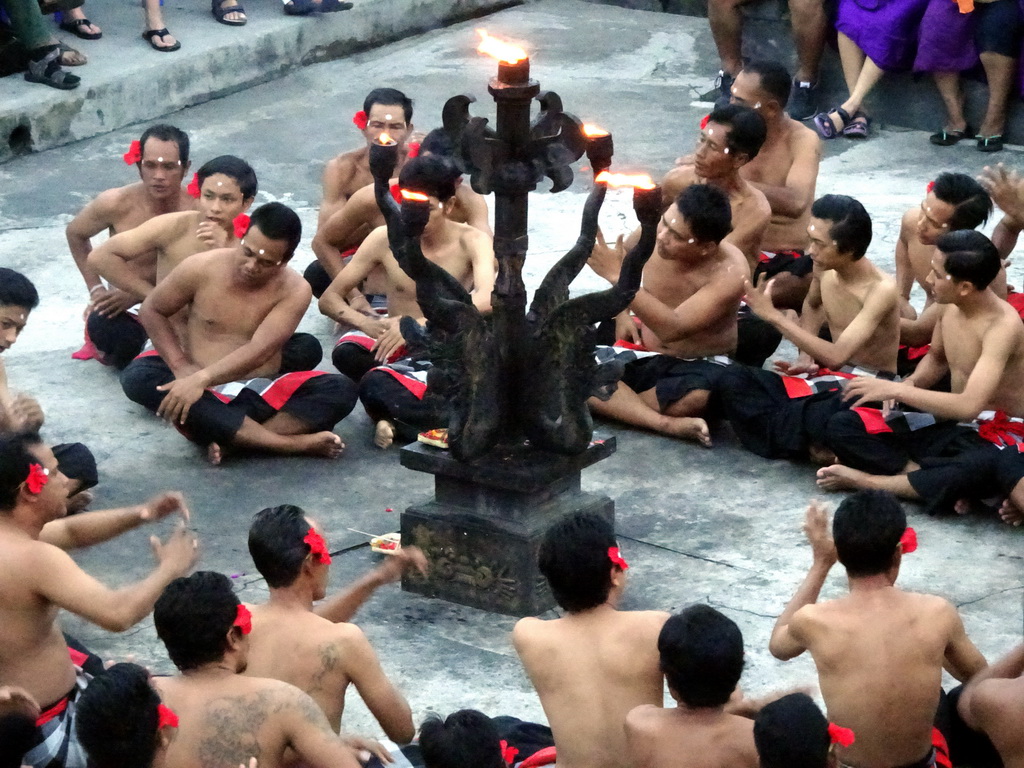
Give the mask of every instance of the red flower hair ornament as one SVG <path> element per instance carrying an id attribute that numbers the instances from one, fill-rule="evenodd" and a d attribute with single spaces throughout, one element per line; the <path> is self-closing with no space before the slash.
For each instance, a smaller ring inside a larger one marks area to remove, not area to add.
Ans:
<path id="1" fill-rule="evenodd" d="M 175 728 L 179 728 L 179 718 L 176 713 L 164 704 L 158 705 L 158 730 L 168 727 Z"/>
<path id="2" fill-rule="evenodd" d="M 247 607 L 243 604 L 239 604 L 237 610 L 236 617 L 232 626 L 238 627 L 243 635 L 247 635 L 251 632 L 252 626 L 252 618 L 251 613 Z"/>
<path id="3" fill-rule="evenodd" d="M 418 142 L 411 142 L 407 144 L 407 158 L 412 159 L 418 157 L 420 152 L 421 144 Z"/>
<path id="4" fill-rule="evenodd" d="M 50 472 L 37 463 L 30 464 L 28 476 L 24 482 L 29 492 L 34 495 L 39 494 L 48 481 Z"/>
<path id="5" fill-rule="evenodd" d="M 237 239 L 243 238 L 246 234 L 250 225 L 250 217 L 246 214 L 241 213 L 232 221 L 234 234 Z"/>
<path id="6" fill-rule="evenodd" d="M 201 190 L 198 178 L 198 173 L 195 173 L 192 179 L 186 189 L 187 193 L 192 197 L 196 199 L 200 198 Z"/>
<path id="7" fill-rule="evenodd" d="M 933 180 L 929 181 L 926 187 L 926 193 L 930 193 L 933 192 L 935 185 L 935 181 Z"/>
<path id="8" fill-rule="evenodd" d="M 707 127 L 710 119 L 710 113 L 703 117 L 700 123 L 700 129 L 703 130 Z"/>
<path id="9" fill-rule="evenodd" d="M 323 537 L 311 527 L 308 531 L 303 540 L 310 548 L 310 552 L 317 561 L 323 564 L 330 564 L 332 559 Z"/>
<path id="10" fill-rule="evenodd" d="M 501 740 L 500 743 L 502 758 L 506 764 L 513 765 L 516 757 L 519 751 L 517 748 L 509 746 L 506 740 Z"/>
<path id="11" fill-rule="evenodd" d="M 136 140 L 131 142 L 129 149 L 123 156 L 124 162 L 129 165 L 136 164 L 142 160 L 142 150 L 140 141 Z"/>
<path id="12" fill-rule="evenodd" d="M 900 539 L 900 546 L 901 544 L 903 554 L 909 554 L 915 551 L 918 547 L 918 543 L 916 531 L 911 527 L 907 527 Z"/>
<path id="13" fill-rule="evenodd" d="M 628 569 L 629 567 L 628 563 L 622 558 L 618 547 L 609 547 L 607 553 L 612 564 L 617 566 L 623 571 Z"/>
<path id="14" fill-rule="evenodd" d="M 841 727 L 833 723 L 829 723 L 828 728 L 828 732 L 831 742 L 845 748 L 851 746 L 855 740 L 855 735 L 852 729 Z"/>
<path id="15" fill-rule="evenodd" d="M 368 123 L 368 118 L 366 112 L 361 110 L 354 113 L 352 120 L 353 124 L 360 130 L 365 130 Z"/>

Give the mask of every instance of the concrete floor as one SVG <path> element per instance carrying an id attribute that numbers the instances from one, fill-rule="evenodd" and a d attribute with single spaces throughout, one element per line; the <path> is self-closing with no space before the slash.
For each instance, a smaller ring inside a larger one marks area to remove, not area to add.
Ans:
<path id="1" fill-rule="evenodd" d="M 250 515 L 264 506 L 287 502 L 301 505 L 324 521 L 332 549 L 355 547 L 336 557 L 331 583 L 338 588 L 377 562 L 355 530 L 381 533 L 397 529 L 399 511 L 430 493 L 431 479 L 399 467 L 397 451 L 380 452 L 370 444 L 371 424 L 359 410 L 337 427 L 349 449 L 339 461 L 262 458 L 210 468 L 181 436 L 125 399 L 111 370 L 69 358 L 81 342 L 85 290 L 67 252 L 62 227 L 98 191 L 133 180 L 119 156 L 142 129 L 134 127 L 0 165 L 0 264 L 22 270 L 36 282 L 44 298 L 16 347 L 6 357 L 13 388 L 37 394 L 47 411 L 49 440 L 83 440 L 93 448 L 101 465 L 98 507 L 132 503 L 161 488 L 185 489 L 204 548 L 200 566 L 236 576 L 242 598 L 256 602 L 266 594 L 244 547 Z M 479 96 L 474 114 L 494 115 L 485 90 L 495 64 L 474 54 L 474 26 L 528 43 L 536 79 L 561 95 L 568 111 L 605 126 L 615 135 L 617 170 L 643 170 L 659 176 L 692 147 L 705 105 L 691 104 L 717 66 L 703 20 L 559 0 L 545 0 L 293 73 L 274 82 L 176 113 L 167 119 L 191 133 L 195 163 L 229 152 L 251 160 L 261 180 L 257 204 L 277 199 L 297 208 L 308 231 L 294 263 L 300 270 L 313 258 L 308 246 L 315 220 L 320 171 L 326 158 L 358 142 L 348 120 L 370 86 L 397 85 L 415 98 L 417 127 L 436 127 L 444 99 L 462 91 Z M 763 460 L 743 452 L 723 429 L 711 451 L 638 432 L 605 425 L 618 436 L 618 454 L 583 473 L 585 490 L 609 494 L 616 502 L 622 549 L 633 567 L 625 608 L 677 609 L 696 600 L 715 605 L 739 622 L 748 643 L 744 687 L 753 693 L 815 681 L 809 658 L 781 665 L 766 652 L 771 626 L 809 565 L 810 553 L 799 530 L 804 507 L 816 493 L 811 467 Z M 466 706 L 543 721 L 543 714 L 508 640 L 514 619 L 408 595 L 391 586 L 381 591 L 358 617 L 393 677 L 408 695 L 418 721 L 430 710 L 444 713 Z M 1021 638 L 1024 577 L 1021 533 L 990 519 L 931 519 L 910 507 L 922 548 L 906 560 L 903 587 L 942 594 L 961 607 L 969 633 L 991 659 Z M 817 191 L 857 195 L 875 218 L 876 236 L 868 255 L 890 268 L 901 212 L 919 203 L 927 182 L 946 167 L 978 172 L 984 157 L 969 148 L 934 149 L 922 132 L 883 132 L 863 144 L 843 141 L 828 147 Z M 533 195 L 528 283 L 532 287 L 571 241 L 588 185 L 584 176 L 562 195 Z M 145 530 L 77 555 L 84 568 L 113 586 L 138 577 L 150 566 Z M 124 635 L 111 635 L 66 616 L 65 626 L 107 657 L 132 654 L 162 673 L 172 669 L 148 620 Z M 601 219 L 607 235 L 632 226 L 627 195 L 611 194 Z M 375 734 L 376 727 L 353 693 L 345 725 Z M 302 325 L 329 346 L 330 324 L 311 309 Z M 584 274 L 573 287 L 580 291 L 601 287 L 595 276 Z M 837 574 L 825 588 L 828 595 L 845 589 Z M 1021 264 L 1014 264 L 1010 282 L 1024 284 Z"/>

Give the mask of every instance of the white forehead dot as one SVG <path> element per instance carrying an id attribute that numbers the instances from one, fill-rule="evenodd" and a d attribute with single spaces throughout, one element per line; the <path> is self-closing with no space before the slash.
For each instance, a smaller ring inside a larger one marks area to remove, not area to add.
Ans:
<path id="1" fill-rule="evenodd" d="M 223 184 L 222 182 L 218 182 L 215 184 L 219 187 L 223 186 Z"/>
<path id="2" fill-rule="evenodd" d="M 392 120 L 392 115 L 390 114 L 385 114 L 385 120 Z"/>
<path id="3" fill-rule="evenodd" d="M 689 238 L 687 241 L 688 244 L 693 244 L 696 242 L 694 238 Z"/>
<path id="4" fill-rule="evenodd" d="M 162 163 L 164 162 L 164 158 L 162 157 L 158 157 L 157 160 L 158 162 Z"/>
<path id="5" fill-rule="evenodd" d="M 730 150 L 727 146 L 725 149 L 724 147 L 723 153 L 727 155 L 730 153 Z"/>
<path id="6" fill-rule="evenodd" d="M 266 251 L 263 249 L 259 249 L 258 252 L 259 255 L 265 255 Z"/>
<path id="7" fill-rule="evenodd" d="M 809 231 L 814 232 L 816 229 L 815 225 L 811 224 L 809 227 Z"/>

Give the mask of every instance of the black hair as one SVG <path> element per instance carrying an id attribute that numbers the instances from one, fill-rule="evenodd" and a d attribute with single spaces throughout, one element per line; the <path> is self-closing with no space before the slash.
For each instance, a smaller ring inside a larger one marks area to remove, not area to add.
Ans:
<path id="1" fill-rule="evenodd" d="M 670 617 L 663 626 L 658 639 L 660 666 L 672 691 L 688 707 L 721 707 L 727 702 L 737 686 L 742 672 L 744 659 L 743 639 L 739 627 L 730 619 L 709 605 L 695 604 Z"/>
<path id="2" fill-rule="evenodd" d="M 25 482 L 29 475 L 31 464 L 39 464 L 39 459 L 31 453 L 30 447 L 42 444 L 38 434 L 33 432 L 18 432 L 0 435 L 0 510 L 9 512 L 16 506 L 21 484 Z"/>
<path id="3" fill-rule="evenodd" d="M 728 126 L 729 130 L 726 139 L 726 144 L 731 153 L 741 153 L 747 155 L 748 159 L 752 159 L 756 157 L 764 143 L 767 133 L 767 126 L 765 120 L 752 107 L 736 104 L 727 104 L 716 108 L 709 114 L 709 121 L 722 125 Z"/>
<path id="4" fill-rule="evenodd" d="M 956 280 L 970 282 L 979 290 L 985 290 L 998 274 L 1002 265 L 1002 261 L 997 249 L 988 237 L 972 228 L 945 233 L 937 239 L 936 246 L 943 254 L 945 271 Z"/>
<path id="5" fill-rule="evenodd" d="M 239 601 L 232 588 L 231 581 L 224 574 L 208 571 L 199 571 L 188 577 L 179 577 L 168 585 L 156 602 L 153 614 L 155 628 L 172 661 L 179 670 L 184 671 L 221 660 L 227 649 L 227 634 L 233 625 L 237 616 Z"/>
<path id="6" fill-rule="evenodd" d="M 438 715 L 431 715 L 421 725 L 419 743 L 420 751 L 426 768 L 507 768 L 502 755 L 499 733 L 491 719 L 477 710 L 465 709 L 453 713 L 443 720 Z"/>
<path id="7" fill-rule="evenodd" d="M 754 722 L 753 734 L 761 768 L 826 768 L 831 744 L 827 719 L 812 699 L 805 693 L 792 693 L 768 704 L 759 711 Z"/>
<path id="8" fill-rule="evenodd" d="M 22 274 L 9 268 L 0 267 L 0 306 L 15 306 L 29 311 L 35 309 L 39 303 L 38 291 L 30 280 Z"/>
<path id="9" fill-rule="evenodd" d="M 954 212 L 947 223 L 950 231 L 974 229 L 986 222 L 993 210 L 993 203 L 989 194 L 973 177 L 963 173 L 944 172 L 935 177 L 933 191 L 938 200 L 954 206 Z"/>
<path id="10" fill-rule="evenodd" d="M 854 198 L 844 195 L 829 194 L 815 200 L 811 209 L 811 216 L 831 222 L 828 236 L 835 242 L 837 250 L 841 253 L 851 253 L 854 261 L 859 260 L 865 255 L 872 239 L 872 219 L 862 204 Z"/>
<path id="11" fill-rule="evenodd" d="M 399 174 L 399 183 L 402 188 L 423 193 L 435 197 L 442 202 L 449 200 L 456 193 L 456 182 L 462 175 L 461 170 L 452 158 L 441 155 L 432 154 L 425 156 L 418 156 L 405 164 Z"/>
<path id="12" fill-rule="evenodd" d="M 456 151 L 456 146 L 451 136 L 443 128 L 437 128 L 426 134 L 421 143 L 420 150 L 421 154 L 428 153 L 434 155 L 439 155 L 455 159 Z"/>
<path id="13" fill-rule="evenodd" d="M 140 153 L 144 153 L 146 142 L 151 138 L 163 141 L 175 142 L 178 148 L 180 161 L 183 167 L 189 160 L 190 142 L 188 135 L 177 127 L 166 124 L 152 125 L 144 131 L 140 138 Z"/>
<path id="14" fill-rule="evenodd" d="M 848 575 L 856 577 L 870 576 L 884 573 L 892 567 L 896 548 L 907 527 L 906 515 L 897 498 L 891 492 L 878 490 L 861 490 L 846 498 L 838 507 L 833 522 L 833 536 L 839 561 L 846 569 Z"/>
<path id="15" fill-rule="evenodd" d="M 376 88 L 369 92 L 363 101 L 363 110 L 368 118 L 372 108 L 376 104 L 387 105 L 398 105 L 402 107 L 406 124 L 411 123 L 413 116 L 413 101 L 402 92 L 393 88 Z"/>
<path id="16" fill-rule="evenodd" d="M 75 726 L 78 738 L 88 757 L 90 766 L 98 768 L 151 768 L 157 747 L 160 697 L 150 684 L 148 671 L 142 667 L 129 663 L 118 663 L 93 679 L 82 693 L 76 705 Z"/>
<path id="17" fill-rule="evenodd" d="M 720 243 L 732 230 L 732 210 L 727 195 L 717 188 L 706 184 L 695 184 L 686 188 L 676 200 L 676 207 L 688 224 L 695 239 L 701 242 Z"/>
<path id="18" fill-rule="evenodd" d="M 764 59 L 757 59 L 744 64 L 742 71 L 757 75 L 760 82 L 760 88 L 778 102 L 782 108 L 786 107 L 791 93 L 792 83 L 792 78 L 785 66 L 778 62 Z"/>
<path id="19" fill-rule="evenodd" d="M 269 587 L 276 588 L 290 586 L 299 575 L 304 561 L 311 551 L 311 546 L 303 541 L 310 528 L 303 509 L 293 505 L 281 505 L 262 510 L 254 515 L 248 537 L 249 552 L 257 569 L 266 580 Z"/>
<path id="20" fill-rule="evenodd" d="M 244 199 L 250 199 L 255 197 L 258 187 L 256 174 L 250 165 L 245 161 L 235 156 L 229 155 L 222 155 L 209 161 L 199 168 L 197 176 L 200 189 L 208 177 L 217 174 L 222 174 L 236 181 Z"/>
<path id="21" fill-rule="evenodd" d="M 301 239 L 302 227 L 299 217 L 290 207 L 278 202 L 270 202 L 262 205 L 255 209 L 251 215 L 249 228 L 258 227 L 261 233 L 270 240 L 286 241 L 288 245 L 284 259 L 285 263 L 291 259 Z"/>
<path id="22" fill-rule="evenodd" d="M 578 612 L 599 606 L 607 600 L 612 587 L 611 574 L 612 563 L 607 550 L 617 546 L 612 525 L 605 518 L 591 512 L 578 512 L 566 516 L 552 525 L 544 534 L 538 553 L 539 570 L 546 578 L 557 603 L 566 611 Z"/>

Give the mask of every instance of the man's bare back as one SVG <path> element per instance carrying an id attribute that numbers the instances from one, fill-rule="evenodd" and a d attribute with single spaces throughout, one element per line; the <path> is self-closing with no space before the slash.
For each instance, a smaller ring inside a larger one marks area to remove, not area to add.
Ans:
<path id="1" fill-rule="evenodd" d="M 168 748 L 165 764 L 167 768 L 236 768 L 256 756 L 260 768 L 282 768 L 293 762 L 295 745 L 292 734 L 298 731 L 307 732 L 310 744 L 328 750 L 338 741 L 322 712 L 311 698 L 295 687 L 279 681 L 226 673 L 218 676 L 155 678 L 154 683 L 164 703 L 180 717 L 177 735 Z M 329 763 L 316 763 L 317 768 L 334 768 Z"/>
<path id="2" fill-rule="evenodd" d="M 668 614 L 654 611 L 618 612 L 607 606 L 549 621 L 529 618 L 520 620 L 513 633 L 513 643 L 540 698 L 558 748 L 558 764 L 567 768 L 619 768 L 624 762 L 627 748 L 624 726 L 629 710 L 644 704 L 662 707 L 664 694 L 663 678 L 659 668 L 657 638 Z"/>
<path id="3" fill-rule="evenodd" d="M 759 762 L 753 738 L 753 723 L 751 719 L 710 709 L 689 710 L 645 705 L 630 712 L 626 722 L 626 731 L 633 768 L 758 768 Z"/>

